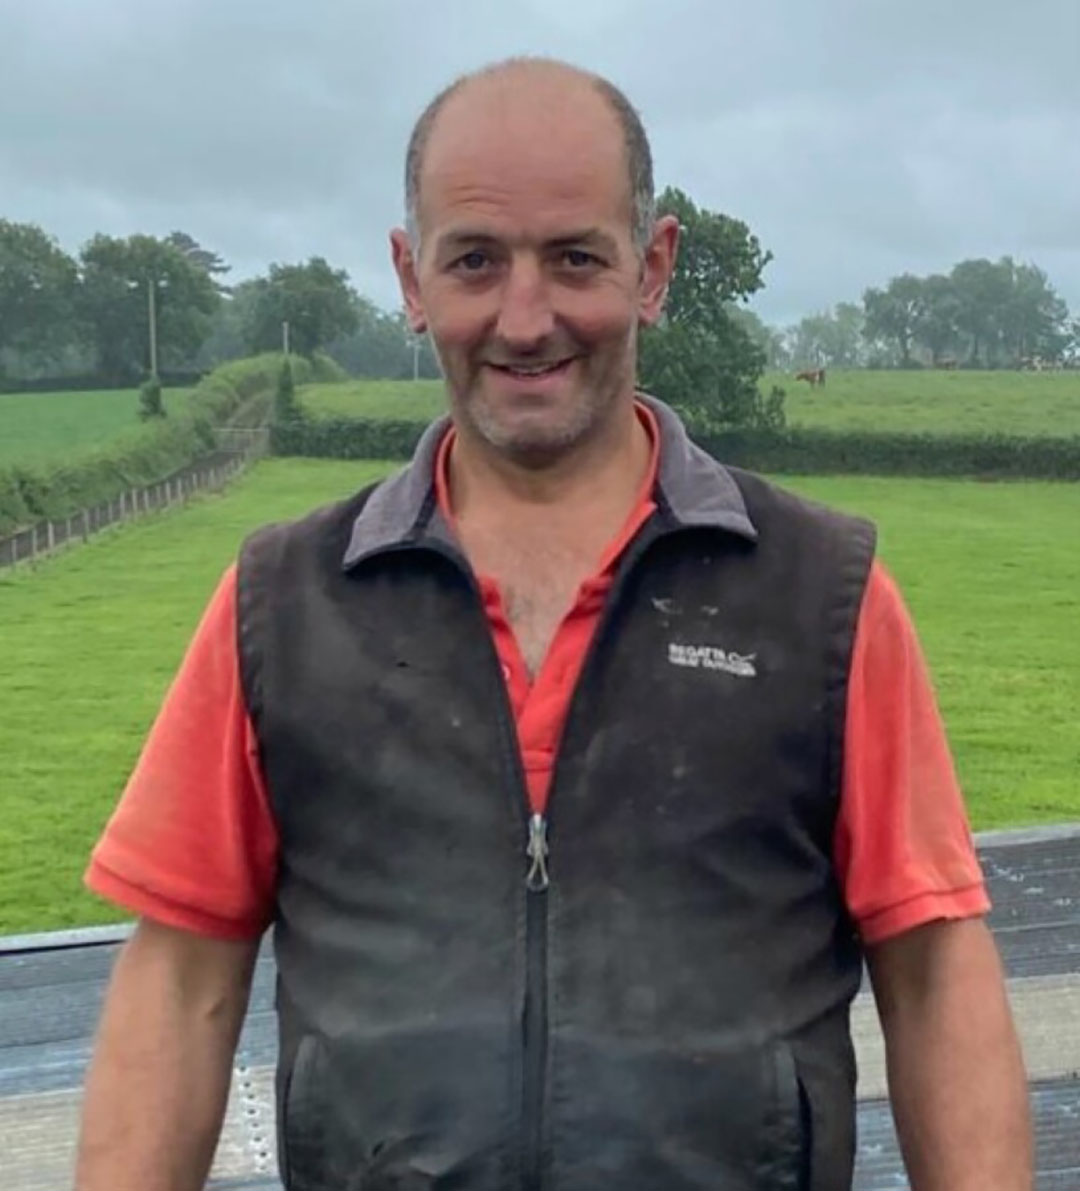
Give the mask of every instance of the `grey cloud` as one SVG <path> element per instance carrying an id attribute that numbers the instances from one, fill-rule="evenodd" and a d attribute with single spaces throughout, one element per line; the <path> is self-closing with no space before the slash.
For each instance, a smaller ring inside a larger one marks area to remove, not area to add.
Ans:
<path id="1" fill-rule="evenodd" d="M 853 297 L 898 271 L 944 269 L 963 256 L 1011 254 L 1040 263 L 1073 307 L 1080 307 L 1080 175 L 1072 145 L 1080 111 L 1080 5 L 1074 0 L 952 0 L 950 4 L 869 0 L 763 0 L 756 5 L 700 0 L 555 0 L 349 3 L 217 0 L 38 0 L 36 5 L 0 0 L 0 216 L 38 221 L 72 249 L 96 229 L 119 233 L 185 228 L 233 262 L 236 277 L 317 252 L 348 268 L 358 288 L 387 304 L 397 300 L 386 247 L 386 230 L 400 219 L 402 153 L 411 123 L 433 92 L 461 72 L 513 52 L 551 53 L 599 70 L 624 87 L 642 111 L 653 137 L 659 183 L 677 183 L 701 204 L 743 217 L 777 255 L 756 308 L 779 321 Z"/>

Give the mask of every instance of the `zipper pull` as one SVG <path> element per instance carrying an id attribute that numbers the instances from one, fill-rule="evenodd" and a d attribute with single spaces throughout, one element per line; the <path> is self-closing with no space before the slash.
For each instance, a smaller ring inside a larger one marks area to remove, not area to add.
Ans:
<path id="1" fill-rule="evenodd" d="M 547 840 L 547 822 L 543 815 L 533 814 L 530 818 L 526 854 L 532 863 L 525 882 L 529 892 L 544 892 L 548 887 L 549 881 L 546 862 L 549 851 Z"/>

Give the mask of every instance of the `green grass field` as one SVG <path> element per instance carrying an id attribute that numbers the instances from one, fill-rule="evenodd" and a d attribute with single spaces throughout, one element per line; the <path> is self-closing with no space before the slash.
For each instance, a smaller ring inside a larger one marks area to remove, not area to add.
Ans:
<path id="1" fill-rule="evenodd" d="M 829 375 L 827 389 L 814 391 L 782 374 L 766 374 L 761 383 L 766 392 L 775 382 L 786 388 L 789 424 L 842 430 L 923 431 L 938 433 L 1004 433 L 1022 435 L 1080 435 L 1080 373 L 1024 374 L 1009 372 L 836 372 Z M 137 427 L 138 394 L 134 389 L 30 394 L 0 394 L 0 464 L 38 464 L 59 458 L 74 450 L 101 445 Z M 428 420 L 444 409 L 441 381 L 357 381 L 341 384 L 316 384 L 302 388 L 302 402 L 319 416 L 365 416 Z M 189 390 L 177 389 L 166 393 L 167 409 L 180 410 Z"/>
<path id="2" fill-rule="evenodd" d="M 0 464 L 36 464 L 57 459 L 73 450 L 101 445 L 138 426 L 138 390 L 98 390 L 98 391 L 0 394 Z M 165 392 L 166 410 L 174 413 L 181 409 L 190 389 L 175 389 Z"/>
<path id="3" fill-rule="evenodd" d="M 1080 373 L 952 372 L 850 372 L 829 373 L 826 389 L 813 391 L 787 374 L 768 373 L 761 382 L 765 393 L 776 383 L 787 391 L 787 412 L 790 425 L 846 430 L 952 433 L 1002 433 L 1029 436 L 1080 435 Z M 311 385 L 302 390 L 302 402 L 320 416 L 360 416 L 427 420 L 443 410 L 441 381 L 355 381 L 342 385 Z"/>
<path id="4" fill-rule="evenodd" d="M 187 508 L 119 528 L 35 567 L 0 577 L 0 624 L 4 625 L 0 691 L 0 754 L 3 758 L 0 834 L 0 933 L 116 920 L 117 913 L 81 891 L 80 877 L 90 849 L 112 808 L 206 600 L 245 533 L 258 524 L 290 516 L 354 490 L 384 469 L 382 465 L 275 459 L 261 464 L 223 496 L 201 498 Z M 799 478 L 784 481 L 804 493 L 877 518 L 881 529 L 883 555 L 901 582 L 920 626 L 977 828 L 1080 818 L 1080 723 L 1080 485 L 966 483 L 892 480 Z"/>
<path id="5" fill-rule="evenodd" d="M 314 384 L 301 387 L 300 398 L 305 408 L 318 416 L 337 417 L 368 417 L 426 421 L 441 413 L 445 406 L 442 381 L 354 380 L 343 384 Z"/>
<path id="6" fill-rule="evenodd" d="M 787 391 L 787 409 L 789 424 L 853 431 L 1006 434 L 1029 437 L 1080 435 L 1080 372 L 1044 373 L 936 371 L 893 372 L 829 372 L 825 389 L 810 390 L 806 384 L 778 374 L 767 374 L 762 383 L 766 390 L 775 382 Z"/>
<path id="7" fill-rule="evenodd" d="M 126 525 L 39 564 L 33 571 L 0 572 L 0 622 L 3 626 L 3 663 L 0 667 L 0 756 L 3 760 L 0 832 L 0 933 L 111 920 L 117 916 L 79 890 L 80 875 L 89 851 L 138 753 L 141 742 L 209 594 L 247 532 L 265 522 L 287 517 L 361 485 L 385 466 L 291 461 L 264 464 L 221 496 L 201 497 L 186 508 Z"/>

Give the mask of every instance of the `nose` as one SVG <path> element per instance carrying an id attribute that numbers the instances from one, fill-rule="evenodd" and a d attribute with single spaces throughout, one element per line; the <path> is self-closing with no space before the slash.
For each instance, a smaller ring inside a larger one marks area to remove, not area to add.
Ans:
<path id="1" fill-rule="evenodd" d="M 555 320 L 546 278 L 539 262 L 528 256 L 515 257 L 510 264 L 500 295 L 500 304 L 496 332 L 508 347 L 520 352 L 538 347 L 554 330 Z"/>

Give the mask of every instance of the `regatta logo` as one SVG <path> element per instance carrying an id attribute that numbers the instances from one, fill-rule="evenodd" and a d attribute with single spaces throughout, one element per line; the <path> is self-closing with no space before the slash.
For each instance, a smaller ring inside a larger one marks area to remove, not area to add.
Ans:
<path id="1" fill-rule="evenodd" d="M 669 662 L 674 665 L 690 668 L 720 671 L 742 678 L 755 678 L 758 674 L 755 664 L 756 654 L 742 655 L 713 646 L 701 645 L 683 645 L 669 642 Z"/>

